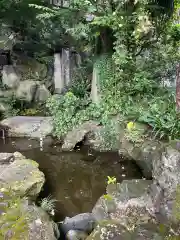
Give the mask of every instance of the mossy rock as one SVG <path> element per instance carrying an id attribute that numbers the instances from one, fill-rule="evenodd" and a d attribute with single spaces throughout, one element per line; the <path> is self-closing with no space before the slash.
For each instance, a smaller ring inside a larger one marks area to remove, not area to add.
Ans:
<path id="1" fill-rule="evenodd" d="M 40 63 L 37 61 L 33 59 L 23 59 L 19 64 L 17 63 L 16 69 L 18 73 L 22 76 L 22 80 L 31 80 L 35 79 L 42 80 L 47 76 L 47 66 L 44 64 Z"/>
<path id="2" fill-rule="evenodd" d="M 131 229 L 128 229 L 124 226 L 120 224 L 120 219 L 119 222 L 111 220 L 109 220 L 100 223 L 87 239 L 88 240 L 137 240 L 163 240 L 164 238 L 159 232 L 159 230 L 156 224 L 146 224 L 135 227 Z"/>
<path id="3" fill-rule="evenodd" d="M 26 159 L 23 155 L 19 153 L 14 153 L 15 161 L 9 165 L 1 172 L 0 177 L 0 183 L 6 184 L 8 186 L 15 192 L 20 196 L 24 196 L 34 198 L 38 197 L 37 196 L 40 192 L 45 181 L 45 179 L 44 175 L 38 168 L 38 163 L 30 159 Z"/>

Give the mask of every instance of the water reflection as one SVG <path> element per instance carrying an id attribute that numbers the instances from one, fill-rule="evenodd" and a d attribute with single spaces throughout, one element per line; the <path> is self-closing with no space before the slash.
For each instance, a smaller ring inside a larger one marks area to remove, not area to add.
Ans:
<path id="1" fill-rule="evenodd" d="M 38 141 L 23 139 L 6 139 L 6 145 L 1 140 L 0 145 L 0 152 L 10 152 L 19 151 L 27 157 L 37 161 L 39 164 L 46 177 L 46 183 L 40 197 L 44 197 L 50 194 L 57 200 L 56 207 L 57 210 L 56 215 L 57 220 L 59 220 L 65 216 L 72 216 L 79 213 L 91 211 L 92 208 L 97 200 L 105 191 L 107 176 L 115 176 L 120 183 L 124 179 L 141 178 L 142 176 L 140 171 L 134 163 L 130 161 L 120 159 L 117 153 L 109 152 L 104 153 L 94 152 L 88 149 L 82 149 L 81 151 L 71 152 L 60 152 L 58 148 L 48 146 L 44 146 L 44 151 L 40 151 Z"/>

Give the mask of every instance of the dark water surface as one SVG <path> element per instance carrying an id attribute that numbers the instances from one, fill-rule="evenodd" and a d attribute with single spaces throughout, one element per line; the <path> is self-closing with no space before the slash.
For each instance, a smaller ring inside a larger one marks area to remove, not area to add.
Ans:
<path id="1" fill-rule="evenodd" d="M 50 194 L 57 200 L 56 207 L 56 220 L 60 220 L 66 216 L 72 216 L 79 213 L 91 211 L 98 198 L 103 194 L 104 194 L 107 182 L 107 176 L 116 176 L 118 183 L 125 179 L 141 178 L 142 175 L 138 167 L 132 161 L 122 160 L 116 152 L 104 152 L 102 153 L 93 151 L 87 148 L 84 148 L 79 151 L 63 152 L 61 151 L 60 147 L 52 145 L 44 147 L 42 152 L 39 147 L 39 142 L 35 140 L 22 139 L 15 139 L 7 139 L 4 141 L 0 138 L 0 152 L 12 152 L 19 151 L 27 157 L 32 159 L 38 162 L 40 170 L 44 172 L 46 179 L 46 183 L 40 197 L 46 197 Z"/>

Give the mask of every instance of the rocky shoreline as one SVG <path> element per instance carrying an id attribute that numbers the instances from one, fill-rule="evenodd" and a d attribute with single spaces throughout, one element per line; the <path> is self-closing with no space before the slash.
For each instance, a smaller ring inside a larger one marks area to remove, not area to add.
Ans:
<path id="1" fill-rule="evenodd" d="M 180 219 L 177 214 L 178 209 L 176 209 L 180 200 L 176 198 L 180 181 L 179 167 L 180 165 L 180 152 L 168 146 L 158 161 L 153 162 L 153 179 L 151 180 L 140 179 L 134 180 L 125 180 L 120 184 L 111 184 L 107 186 L 107 195 L 101 197 L 97 202 L 92 212 L 94 219 L 93 225 L 96 222 L 96 227 L 87 238 L 78 237 L 80 233 L 82 236 L 82 231 L 87 234 L 87 230 L 85 226 L 80 232 L 78 226 L 76 229 L 76 217 L 77 217 L 77 223 L 80 216 L 73 217 L 74 218 L 73 231 L 74 237 L 76 233 L 77 238 L 70 237 L 66 238 L 70 240 L 77 239 L 98 240 L 105 239 L 111 240 L 122 239 L 122 240 L 129 239 L 140 239 L 144 240 L 157 239 L 165 239 L 165 237 L 171 236 L 176 237 L 180 235 Z M 163 224 L 165 230 L 164 232 L 160 231 Z M 106 197 L 108 194 L 109 198 Z"/>
<path id="2" fill-rule="evenodd" d="M 29 226 L 30 239 L 50 239 L 48 240 L 63 239 L 74 240 L 79 239 L 96 240 L 107 239 L 111 240 L 120 239 L 124 240 L 127 239 L 165 239 L 160 230 L 162 224 L 167 227 L 166 234 L 172 234 L 174 237 L 180 234 L 179 224 L 180 220 L 174 213 L 174 209 L 177 205 L 177 199 L 176 199 L 178 187 L 180 180 L 179 168 L 180 164 L 180 152 L 170 147 L 166 147 L 160 158 L 153 161 L 152 180 L 141 179 L 133 180 L 125 180 L 121 183 L 108 184 L 106 194 L 98 200 L 91 213 L 83 213 L 70 218 L 67 217 L 63 222 L 57 224 L 59 232 L 54 233 L 54 224 L 50 216 L 40 208 L 32 203 L 40 192 L 45 181 L 44 174 L 39 171 L 37 162 L 27 159 L 21 153 L 0 153 L 0 181 L 1 185 L 10 186 L 14 192 L 19 194 L 24 202 L 26 197 L 31 202 L 22 203 L 26 210 L 31 209 L 36 213 L 39 212 L 39 215 L 35 215 Z M 47 238 L 37 238 L 42 234 Z M 57 237 L 61 231 L 61 239 Z M 36 228 L 36 231 L 32 230 L 32 228 Z M 46 216 L 45 218 L 41 216 Z"/>
<path id="3" fill-rule="evenodd" d="M 138 239 L 147 240 L 166 239 L 167 235 L 180 236 L 180 218 L 177 213 L 179 212 L 178 205 L 180 201 L 180 195 L 178 199 L 180 179 L 180 152 L 178 148 L 165 144 L 157 142 L 145 142 L 138 147 L 129 142 L 121 141 L 119 153 L 132 159 L 140 166 L 146 179 L 125 180 L 121 183 L 115 183 L 107 185 L 106 194 L 99 198 L 91 213 L 83 213 L 71 218 L 66 218 L 62 223 L 57 223 L 58 233 L 54 234 L 54 224 L 49 215 L 45 213 L 48 217 L 44 224 L 41 220 L 42 225 L 47 224 L 52 227 L 45 227 L 43 231 L 47 238 L 38 238 L 41 231 L 34 235 L 32 239 L 47 239 L 52 240 L 57 239 L 80 240 L 97 240 Z M 13 191 L 18 192 L 22 198 L 26 197 L 34 201 L 40 192 L 45 181 L 44 174 L 39 171 L 37 162 L 27 159 L 21 153 L 0 153 L 0 183 L 4 183 L 9 184 Z M 72 150 L 78 142 L 84 141 L 84 144 L 91 143 L 90 146 L 95 148 L 101 144 L 100 138 L 91 138 L 93 133 L 99 131 L 99 127 L 97 123 L 93 122 L 88 122 L 79 128 L 75 129 L 66 136 L 62 149 Z M 17 126 L 13 124 L 12 118 L 10 122 L 6 120 L 2 125 L 11 129 L 10 133 L 19 131 Z M 32 137 L 28 129 L 32 129 L 32 122 L 29 122 L 30 126 L 29 128 L 22 127 L 28 125 L 24 124 L 19 125 L 23 130 L 20 136 L 28 136 L 22 134 L 26 131 Z M 39 126 L 35 135 L 40 139 L 39 130 L 49 129 L 47 135 L 51 135 L 52 128 Z M 161 231 L 161 225 L 166 230 Z M 61 237 L 57 238 L 60 231 Z"/>
<path id="4" fill-rule="evenodd" d="M 4 213 L 4 215 L 10 216 L 15 214 L 16 218 L 19 219 L 24 216 L 29 216 L 24 219 L 28 228 L 27 232 L 23 232 L 25 228 L 23 228 L 22 233 L 22 239 L 34 239 L 32 240 L 40 239 L 55 240 L 54 228 L 55 222 L 54 224 L 49 215 L 41 208 L 35 205 L 35 201 L 42 188 L 44 184 L 45 180 L 44 174 L 38 169 L 38 164 L 34 161 L 30 159 L 26 159 L 21 153 L 17 152 L 13 153 L 0 153 L 0 191 L 2 196 L 1 200 L 3 200 L 3 196 L 9 188 L 11 197 L 13 196 L 16 202 L 19 198 L 18 205 L 12 205 L 15 209 L 15 211 L 17 207 L 21 210 L 11 213 L 11 209 L 9 206 Z M 11 219 L 9 223 L 6 219 L 6 221 L 5 223 L 11 225 Z M 10 226 L 8 231 L 13 231 Z M 1 224 L 5 224 L 2 221 Z M 16 224 L 16 221 L 13 223 Z M 11 237 L 9 238 L 6 239 L 11 239 Z M 3 225 L 0 226 L 3 227 Z"/>

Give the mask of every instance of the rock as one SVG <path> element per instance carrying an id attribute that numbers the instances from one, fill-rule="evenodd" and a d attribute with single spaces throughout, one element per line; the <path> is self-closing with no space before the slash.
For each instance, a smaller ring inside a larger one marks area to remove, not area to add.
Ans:
<path id="1" fill-rule="evenodd" d="M 56 225 L 50 218 L 49 215 L 40 208 L 34 205 L 29 205 L 25 207 L 25 212 L 26 212 L 30 213 L 29 230 L 29 240 L 55 240 L 59 238 L 60 234 Z"/>
<path id="2" fill-rule="evenodd" d="M 77 230 L 83 232 L 89 233 L 94 229 L 96 222 L 92 213 L 81 213 L 83 214 L 79 214 L 71 218 L 65 218 L 65 220 L 61 223 L 60 227 L 61 231 L 65 234 L 71 230 Z"/>
<path id="3" fill-rule="evenodd" d="M 20 78 L 16 72 L 13 66 L 11 65 L 6 65 L 3 67 L 2 74 L 2 81 L 3 85 L 7 87 L 7 88 L 14 89 L 17 87 L 18 87 L 18 86 L 20 82 Z"/>
<path id="4" fill-rule="evenodd" d="M 87 239 L 88 240 L 131 240 L 129 239 L 136 240 L 163 240 L 164 238 L 160 233 L 158 228 L 157 225 L 153 224 L 147 224 L 141 225 L 136 228 L 128 229 L 119 223 L 119 222 L 111 220 L 108 220 L 97 226 L 96 228 Z"/>
<path id="5" fill-rule="evenodd" d="M 14 43 L 14 37 L 11 31 L 9 29 L 7 33 L 6 31 L 6 34 L 0 35 L 0 49 L 8 50 L 12 50 Z"/>
<path id="6" fill-rule="evenodd" d="M 2 98 L 4 100 L 10 98 L 12 98 L 14 93 L 13 89 L 7 89 L 9 90 L 2 89 L 4 90 L 0 90 L 0 98 Z"/>
<path id="7" fill-rule="evenodd" d="M 107 200 L 106 202 L 104 196 L 103 196 L 99 198 L 94 207 L 92 211 L 93 214 L 97 222 L 101 221 L 105 219 L 109 219 L 108 211 L 106 206 Z"/>
<path id="8" fill-rule="evenodd" d="M 159 227 L 157 223 L 150 223 L 146 224 L 142 224 L 136 227 L 131 233 L 131 239 L 136 240 L 163 240 L 166 238 L 162 235 L 164 234 L 161 234 L 160 229 L 160 225 Z"/>
<path id="9" fill-rule="evenodd" d="M 119 151 L 120 155 L 124 155 L 125 157 L 130 158 L 136 161 L 137 165 L 141 168 L 142 171 L 144 176 L 149 179 L 152 177 L 152 167 L 153 169 L 152 162 L 155 161 L 159 161 L 157 160 L 161 158 L 162 151 L 162 147 L 160 143 L 153 141 L 155 142 L 150 141 L 146 141 L 141 144 L 137 145 L 123 138 L 121 148 Z"/>
<path id="10" fill-rule="evenodd" d="M 0 153 L 0 165 L 5 164 L 9 164 L 14 161 L 14 157 L 13 153 Z"/>
<path id="11" fill-rule="evenodd" d="M 82 231 L 74 230 L 70 230 L 66 235 L 66 239 L 69 240 L 84 240 L 88 237 L 87 233 L 86 233 Z"/>
<path id="12" fill-rule="evenodd" d="M 0 153 L 0 173 L 6 169 L 9 165 L 10 164 L 15 160 L 13 159 L 15 159 L 13 154 L 11 153 Z"/>
<path id="13" fill-rule="evenodd" d="M 34 81 L 30 80 L 27 80 L 20 82 L 20 84 L 15 93 L 16 98 L 31 103 L 34 98 L 34 97 L 36 93 L 37 87 L 38 89 L 39 82 Z"/>
<path id="14" fill-rule="evenodd" d="M 0 103 L 0 112 L 5 112 L 6 111 L 8 106 L 6 105 L 8 104 Z"/>
<path id="15" fill-rule="evenodd" d="M 15 160 L 4 169 L 1 171 L 0 176 L 0 183 L 5 184 L 6 188 L 8 185 L 12 190 L 13 191 L 17 192 L 20 196 L 25 196 L 33 198 L 33 199 L 37 197 L 37 196 L 40 192 L 43 185 L 45 181 L 44 175 L 38 168 L 39 164 L 34 161 L 29 159 L 26 159 L 23 155 L 19 153 L 15 153 L 14 156 Z"/>
<path id="16" fill-rule="evenodd" d="M 6 216 L 7 216 L 6 222 L 9 226 L 9 236 L 12 230 L 16 235 L 16 239 L 40 240 L 56 240 L 55 234 L 58 238 L 60 235 L 57 228 L 55 223 L 51 220 L 48 214 L 42 209 L 29 202 L 29 201 L 23 198 L 19 201 L 16 202 L 19 204 L 13 205 L 13 208 L 7 208 L 6 212 Z M 8 240 L 13 239 L 10 237 L 4 238 Z M 8 222 L 8 215 L 11 220 L 11 222 Z M 11 227 L 13 224 L 15 227 Z M 12 198 L 15 200 L 15 197 Z M 11 217 L 14 216 L 14 218 Z"/>
<path id="17" fill-rule="evenodd" d="M 121 223 L 126 226 L 131 226 L 138 223 L 146 223 L 152 219 L 153 211 L 154 210 L 151 197 L 148 194 L 149 189 L 152 181 L 148 180 L 125 180 L 120 184 L 112 184 L 108 185 L 107 191 L 107 195 L 110 196 L 110 199 L 101 198 L 101 202 L 98 202 L 92 211 L 96 220 L 100 221 L 108 219 L 116 220 L 120 219 Z M 102 216 L 104 218 L 99 218 Z M 101 215 L 98 213 L 101 212 Z"/>
<path id="18" fill-rule="evenodd" d="M 159 195 L 159 212 L 163 217 L 169 221 L 171 221 L 180 222 L 180 221 L 179 217 L 175 215 L 174 209 L 178 206 L 176 206 L 180 200 L 179 188 L 180 180 L 180 152 L 177 150 L 170 147 L 166 147 L 163 153 L 161 158 L 157 161 L 154 159 L 153 164 L 153 169 L 154 187 L 161 189 L 161 195 Z M 151 191 L 151 194 L 153 194 L 153 191 Z M 179 210 L 175 211 L 178 212 Z"/>
<path id="19" fill-rule="evenodd" d="M 93 232 L 88 236 L 87 240 L 129 240 L 130 238 L 130 234 L 128 230 L 122 225 L 121 226 L 118 222 L 111 220 L 106 220 L 97 226 Z"/>
<path id="20" fill-rule="evenodd" d="M 50 117 L 41 117 L 35 116 L 31 117 L 27 116 L 16 116 L 14 117 L 8 118 L 2 121 L 1 122 L 0 124 L 5 127 L 9 127 L 8 136 L 15 137 L 26 137 L 39 138 L 43 137 L 43 138 L 49 135 L 51 135 L 53 129 L 52 122 Z"/>
<path id="21" fill-rule="evenodd" d="M 156 181 L 153 181 L 153 184 L 151 184 L 150 191 L 150 195 L 153 202 L 154 208 L 155 215 L 156 214 L 158 214 L 160 209 L 161 202 L 163 198 L 163 190 L 158 184 Z"/>
<path id="22" fill-rule="evenodd" d="M 42 85 L 40 85 L 37 89 L 35 97 L 35 101 L 38 102 L 45 102 L 51 95 L 49 91 L 45 86 L 44 84 Z"/>
<path id="23" fill-rule="evenodd" d="M 78 142 L 79 142 L 83 141 L 86 135 L 86 134 L 90 132 L 96 128 L 97 128 L 98 124 L 98 123 L 93 121 L 90 121 L 86 122 L 80 126 L 74 129 L 68 133 L 64 140 L 64 144 L 62 145 L 62 149 L 65 150 L 72 150 Z"/>
<path id="24" fill-rule="evenodd" d="M 120 135 L 122 135 L 124 131 L 124 129 L 122 125 L 122 120 L 121 116 L 117 115 L 118 116 L 112 117 L 112 118 L 106 126 L 99 126 L 93 129 L 86 135 L 86 139 L 85 144 L 90 146 L 92 149 L 103 152 L 104 151 L 118 151 L 119 149 L 119 141 Z"/>
<path id="25" fill-rule="evenodd" d="M 97 127 L 88 133 L 87 133 L 85 141 L 85 145 L 87 145 L 91 147 L 92 149 L 100 151 L 106 151 L 107 147 L 104 146 L 104 141 L 105 141 L 102 135 L 103 127 L 101 126 L 97 126 Z"/>
<path id="26" fill-rule="evenodd" d="M 20 61 L 16 63 L 16 67 L 17 71 L 21 76 L 23 80 L 25 80 L 29 79 L 36 80 L 40 81 L 45 79 L 47 75 L 47 67 L 46 65 L 39 62 L 34 59 L 30 58 L 27 58 L 27 56 L 21 56 L 18 60 Z"/>

